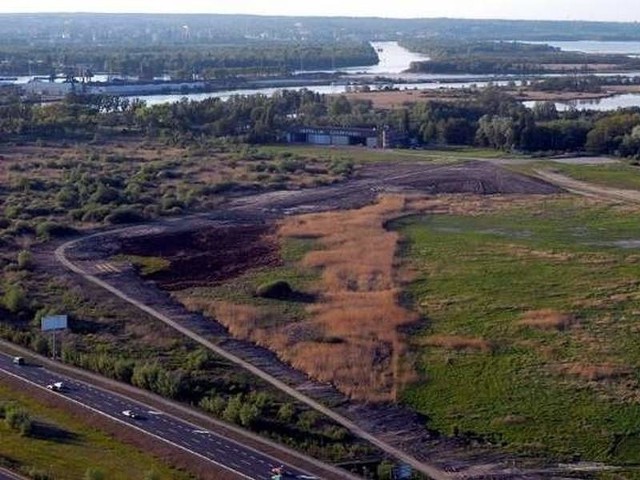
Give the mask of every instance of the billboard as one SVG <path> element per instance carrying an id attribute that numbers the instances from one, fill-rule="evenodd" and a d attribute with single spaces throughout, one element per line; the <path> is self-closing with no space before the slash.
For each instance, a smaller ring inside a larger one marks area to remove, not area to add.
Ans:
<path id="1" fill-rule="evenodd" d="M 50 315 L 42 318 L 41 323 L 41 331 L 48 331 L 63 330 L 68 328 L 68 315 Z"/>

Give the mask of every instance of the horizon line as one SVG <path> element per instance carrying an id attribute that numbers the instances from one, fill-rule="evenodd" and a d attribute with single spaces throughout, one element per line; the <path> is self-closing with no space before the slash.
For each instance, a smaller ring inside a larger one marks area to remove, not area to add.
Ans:
<path id="1" fill-rule="evenodd" d="M 236 16 L 275 18 L 285 18 L 344 19 L 367 19 L 411 21 L 428 20 L 460 20 L 483 21 L 528 22 L 586 23 L 606 23 L 629 24 L 639 24 L 640 20 L 609 20 L 575 19 L 513 18 L 485 17 L 457 17 L 443 16 L 423 17 L 419 16 L 409 17 L 397 17 L 389 16 L 363 15 L 327 14 L 319 15 L 251 13 L 193 12 L 144 12 L 140 11 L 124 12 L 75 10 L 73 11 L 36 11 L 4 12 L 0 11 L 0 15 L 122 15 L 153 16 Z"/>

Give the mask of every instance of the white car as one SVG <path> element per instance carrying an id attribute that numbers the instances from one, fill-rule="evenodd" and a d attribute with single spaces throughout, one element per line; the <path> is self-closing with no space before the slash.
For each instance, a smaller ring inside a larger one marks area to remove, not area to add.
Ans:
<path id="1" fill-rule="evenodd" d="M 134 419 L 139 418 L 138 414 L 131 410 L 125 410 L 121 412 L 125 416 Z"/>
<path id="2" fill-rule="evenodd" d="M 57 391 L 59 392 L 63 390 L 64 386 L 63 382 L 56 382 L 46 386 L 46 388 L 53 391 Z"/>

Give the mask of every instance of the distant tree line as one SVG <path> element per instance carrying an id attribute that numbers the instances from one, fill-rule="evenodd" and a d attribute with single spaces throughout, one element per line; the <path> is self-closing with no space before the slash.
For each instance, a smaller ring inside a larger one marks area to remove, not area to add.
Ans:
<path id="1" fill-rule="evenodd" d="M 634 22 L 536 21 L 459 19 L 436 18 L 426 19 L 323 17 L 285 17 L 256 15 L 144 14 L 49 13 L 45 14 L 0 14 L 0 36 L 5 44 L 59 47 L 67 45 L 154 45 L 159 46 L 196 43 L 242 43 L 248 39 L 279 40 L 341 41 L 351 38 L 360 40 L 405 38 L 414 37 L 452 39 L 497 40 L 640 40 L 640 34 Z"/>

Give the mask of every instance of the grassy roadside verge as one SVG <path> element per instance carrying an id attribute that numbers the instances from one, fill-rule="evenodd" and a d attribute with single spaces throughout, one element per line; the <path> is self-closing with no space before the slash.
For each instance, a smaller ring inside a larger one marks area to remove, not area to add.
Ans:
<path id="1" fill-rule="evenodd" d="M 624 163 L 615 163 L 617 164 L 597 165 L 576 165 L 554 164 L 553 169 L 574 179 L 603 186 L 621 189 L 636 190 L 640 190 L 640 167 Z"/>
<path id="2" fill-rule="evenodd" d="M 547 170 L 559 173 L 576 180 L 600 186 L 626 190 L 640 190 L 640 167 L 629 164 L 622 161 L 613 163 L 603 164 L 572 164 L 550 161 L 539 161 L 508 165 L 507 168 L 525 174 L 532 174 L 537 170 Z"/>
<path id="3" fill-rule="evenodd" d="M 635 341 L 640 300 L 637 290 L 640 267 L 638 250 L 621 248 L 640 235 L 635 213 L 624 208 L 567 198 L 542 201 L 520 208 L 484 215 L 415 217 L 394 223 L 405 238 L 404 259 L 419 272 L 409 289 L 414 302 L 426 320 L 413 340 L 421 380 L 405 391 L 404 401 L 431 418 L 431 426 L 447 433 L 472 438 L 482 438 L 520 452 L 565 460 L 592 460 L 624 465 L 640 463 L 640 431 L 635 420 L 640 416 L 638 374 L 640 351 Z"/>
<path id="4" fill-rule="evenodd" d="M 0 461 L 13 469 L 33 478 L 62 479 L 83 478 L 89 468 L 103 473 L 106 479 L 168 479 L 185 480 L 192 477 L 168 466 L 159 460 L 130 446 L 118 441 L 70 413 L 44 405 L 31 396 L 19 391 L 9 384 L 0 383 L 0 398 L 3 403 L 20 405 L 29 412 L 35 426 L 33 436 L 21 436 L 19 432 L 10 429 L 3 420 L 0 424 Z"/>

